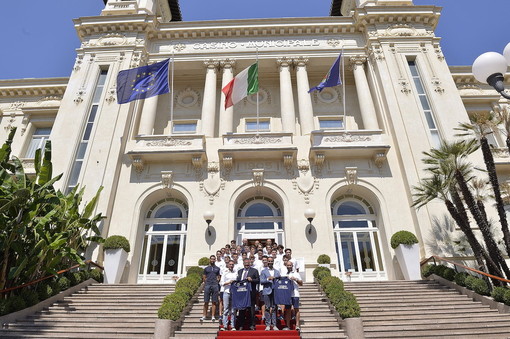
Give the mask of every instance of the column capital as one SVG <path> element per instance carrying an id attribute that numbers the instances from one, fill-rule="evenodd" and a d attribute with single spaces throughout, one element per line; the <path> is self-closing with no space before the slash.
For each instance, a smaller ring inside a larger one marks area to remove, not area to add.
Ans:
<path id="1" fill-rule="evenodd" d="M 353 69 L 357 67 L 358 66 L 362 66 L 366 63 L 367 59 L 367 57 L 363 55 L 357 55 L 359 56 L 354 56 L 349 58 L 349 60 L 350 64 Z"/>
<path id="2" fill-rule="evenodd" d="M 281 68 L 284 67 L 290 67 L 288 66 L 292 65 L 293 60 L 291 58 L 287 57 L 281 57 L 276 60 L 277 65 Z"/>
<path id="3" fill-rule="evenodd" d="M 300 57 L 292 59 L 295 66 L 300 67 L 306 66 L 308 64 L 309 60 L 307 57 L 300 56 Z"/>
<path id="4" fill-rule="evenodd" d="M 220 60 L 219 63 L 220 67 L 224 69 L 231 69 L 235 67 L 236 61 L 232 59 L 227 58 L 227 59 Z"/>
<path id="5" fill-rule="evenodd" d="M 213 59 L 209 59 L 204 61 L 204 66 L 208 69 L 217 69 L 219 66 L 220 62 L 217 60 Z"/>

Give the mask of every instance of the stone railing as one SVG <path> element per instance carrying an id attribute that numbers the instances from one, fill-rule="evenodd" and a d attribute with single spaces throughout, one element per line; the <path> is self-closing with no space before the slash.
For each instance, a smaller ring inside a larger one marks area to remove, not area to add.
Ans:
<path id="1" fill-rule="evenodd" d="M 260 133 L 259 134 L 253 133 L 231 134 L 223 135 L 223 145 L 229 148 L 234 148 L 232 149 L 241 148 L 243 149 L 248 148 L 279 148 L 288 147 L 292 145 L 292 133 L 285 133 Z"/>

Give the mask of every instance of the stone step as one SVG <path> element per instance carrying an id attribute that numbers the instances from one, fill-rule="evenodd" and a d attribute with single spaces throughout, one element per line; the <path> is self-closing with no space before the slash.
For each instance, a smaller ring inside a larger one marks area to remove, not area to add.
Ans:
<path id="1" fill-rule="evenodd" d="M 389 321 L 405 321 L 406 324 L 416 321 L 422 321 L 429 322 L 433 321 L 436 323 L 443 321 L 448 322 L 467 321 L 472 321 L 473 317 L 479 318 L 483 318 L 483 321 L 487 321 L 492 318 L 497 318 L 495 319 L 503 318 L 507 319 L 510 315 L 502 314 L 495 310 L 490 310 L 493 312 L 481 312 L 474 308 L 471 312 L 464 311 L 461 313 L 432 313 L 416 312 L 416 314 L 407 314 L 379 315 L 376 317 L 363 317 L 363 324 L 368 326 L 375 322 L 381 322 L 386 323 Z M 427 315 L 424 318 L 423 315 Z"/>
<path id="2" fill-rule="evenodd" d="M 364 330 L 366 338 L 438 338 L 442 337 L 449 338 L 466 338 L 467 335 L 478 338 L 485 338 L 489 339 L 496 338 L 497 335 L 503 338 L 508 338 L 508 327 L 500 329 L 496 328 L 461 329 L 453 329 L 443 328 L 439 330 L 396 330 L 385 332 L 373 332 L 365 328 Z"/>
<path id="3" fill-rule="evenodd" d="M 402 303 L 392 305 L 387 303 L 383 303 L 379 304 L 375 303 L 371 305 L 369 304 L 364 304 L 361 310 L 368 310 L 366 311 L 377 310 L 393 310 L 400 309 L 400 310 L 425 308 L 438 307 L 438 309 L 453 309 L 457 307 L 471 306 L 474 307 L 488 308 L 488 305 L 483 305 L 478 302 L 454 301 L 450 301 L 445 303 L 438 301 L 432 300 L 426 303 L 422 302 L 418 302 Z"/>
<path id="4" fill-rule="evenodd" d="M 75 333 L 71 332 L 65 333 L 35 333 L 28 331 L 0 331 L 1 339 L 12 339 L 35 338 L 69 338 L 92 339 L 105 339 L 105 335 L 102 333 Z M 127 339 L 153 339 L 153 334 L 138 334 L 118 333 L 109 333 L 108 338 L 114 339 L 118 338 Z"/>
<path id="5" fill-rule="evenodd" d="M 413 326 L 430 325 L 439 326 L 443 324 L 471 324 L 475 322 L 481 322 L 485 324 L 492 323 L 498 324 L 503 322 L 508 323 L 510 322 L 510 316 L 506 315 L 492 315 L 482 320 L 479 314 L 470 317 L 466 316 L 461 318 L 460 317 L 448 318 L 438 318 L 434 319 L 434 324 L 431 324 L 431 317 L 422 318 L 422 317 L 414 319 L 406 319 L 405 324 L 408 326 Z M 382 320 L 378 318 L 377 320 L 367 320 L 369 319 L 363 321 L 365 327 L 379 327 L 390 326 L 388 320 Z"/>

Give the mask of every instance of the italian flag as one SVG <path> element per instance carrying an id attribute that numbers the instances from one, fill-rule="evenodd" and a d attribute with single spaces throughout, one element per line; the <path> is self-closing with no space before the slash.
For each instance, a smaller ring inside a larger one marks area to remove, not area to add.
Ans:
<path id="1" fill-rule="evenodd" d="M 258 63 L 255 63 L 250 66 L 242 71 L 223 88 L 222 91 L 225 96 L 225 109 L 229 108 L 237 103 L 247 96 L 258 92 Z"/>

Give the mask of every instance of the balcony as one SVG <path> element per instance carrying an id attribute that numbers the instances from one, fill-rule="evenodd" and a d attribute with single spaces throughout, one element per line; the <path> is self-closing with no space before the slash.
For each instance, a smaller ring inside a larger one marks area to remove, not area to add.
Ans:
<path id="1" fill-rule="evenodd" d="M 201 167 L 203 163 L 207 160 L 205 146 L 205 136 L 192 134 L 194 135 L 147 135 L 137 136 L 134 141 L 127 145 L 128 150 L 127 154 L 133 161 L 133 165 L 143 167 L 145 163 L 152 162 L 178 161 L 183 162 L 191 161 L 194 167 Z"/>
<path id="2" fill-rule="evenodd" d="M 496 167 L 497 170 L 508 171 L 510 171 L 510 155 L 508 149 L 509 148 L 504 147 L 502 148 L 493 148 L 491 149 L 494 160 Z"/>
<path id="3" fill-rule="evenodd" d="M 326 158 L 369 158 L 373 159 L 379 168 L 386 159 L 386 155 L 390 147 L 387 136 L 383 134 L 381 130 L 319 130 L 311 132 L 311 141 L 310 158 L 316 161 L 322 161 Z"/>

